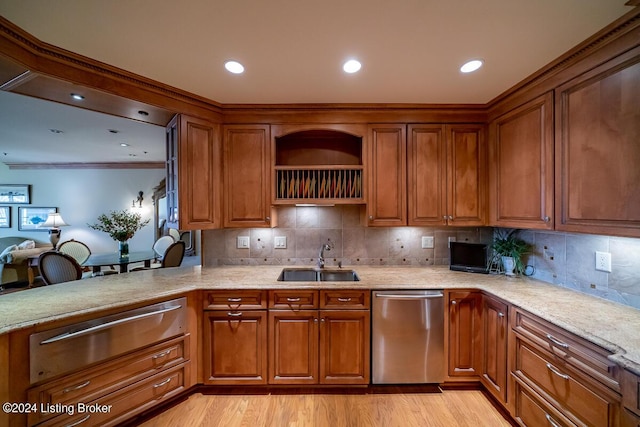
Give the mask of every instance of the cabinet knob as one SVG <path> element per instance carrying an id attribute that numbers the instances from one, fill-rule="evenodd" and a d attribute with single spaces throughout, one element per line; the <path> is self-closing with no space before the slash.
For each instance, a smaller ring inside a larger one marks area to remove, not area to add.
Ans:
<path id="1" fill-rule="evenodd" d="M 443 220 L 445 220 L 446 221 L 448 217 L 449 216 L 445 215 L 443 216 Z"/>
<path id="2" fill-rule="evenodd" d="M 499 318 L 503 318 L 504 317 L 504 313 L 499 312 L 498 315 Z"/>
<path id="3" fill-rule="evenodd" d="M 268 215 L 266 218 L 266 221 L 270 221 L 271 219 Z"/>
<path id="4" fill-rule="evenodd" d="M 369 217 L 369 220 L 373 220 L 373 216 L 371 214 Z"/>
<path id="5" fill-rule="evenodd" d="M 454 300 L 452 300 L 451 303 L 452 305 L 456 305 L 458 303 Z"/>
<path id="6" fill-rule="evenodd" d="M 449 215 L 448 218 L 449 220 L 453 220 L 453 216 L 451 215 Z"/>
<path id="7" fill-rule="evenodd" d="M 548 223 L 549 221 L 550 223 L 550 218 L 549 216 L 545 216 L 541 219 L 543 219 L 543 221 Z"/>

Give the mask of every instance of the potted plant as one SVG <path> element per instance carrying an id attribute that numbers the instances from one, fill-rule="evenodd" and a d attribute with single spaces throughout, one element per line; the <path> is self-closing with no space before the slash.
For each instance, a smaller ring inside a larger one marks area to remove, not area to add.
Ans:
<path id="1" fill-rule="evenodd" d="M 525 266 L 522 261 L 522 256 L 531 250 L 531 245 L 526 242 L 517 236 L 518 229 L 509 230 L 499 229 L 495 232 L 493 242 L 491 247 L 493 251 L 493 255 L 490 266 L 502 266 L 506 276 L 510 276 L 523 274 L 525 270 Z"/>
<path id="2" fill-rule="evenodd" d="M 149 219 L 143 221 L 139 213 L 132 212 L 125 210 L 119 211 L 112 211 L 107 215 L 102 213 L 97 219 L 97 223 L 93 224 L 86 224 L 92 229 L 108 233 L 110 237 L 119 242 L 119 251 L 122 258 L 128 257 L 128 240 L 132 238 L 137 231 L 141 229 L 149 223 Z"/>

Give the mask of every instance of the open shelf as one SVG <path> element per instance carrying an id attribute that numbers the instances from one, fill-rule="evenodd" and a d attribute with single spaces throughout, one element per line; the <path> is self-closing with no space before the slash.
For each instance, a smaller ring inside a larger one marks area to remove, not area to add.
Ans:
<path id="1" fill-rule="evenodd" d="M 279 204 L 308 203 L 363 203 L 363 185 L 362 138 L 347 133 L 330 130 L 306 130 L 275 138 L 275 194 L 274 203 Z"/>

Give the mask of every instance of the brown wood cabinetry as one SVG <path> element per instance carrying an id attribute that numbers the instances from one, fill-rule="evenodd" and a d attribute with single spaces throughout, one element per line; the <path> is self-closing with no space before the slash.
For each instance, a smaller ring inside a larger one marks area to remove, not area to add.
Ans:
<path id="1" fill-rule="evenodd" d="M 319 291 L 319 297 L 322 304 L 318 305 L 318 291 L 287 291 L 285 296 L 281 291 L 270 291 L 269 330 L 269 384 L 369 384 L 370 366 L 370 316 L 368 291 L 352 290 Z M 330 310 L 318 309 L 322 307 L 335 308 Z"/>
<path id="2" fill-rule="evenodd" d="M 553 93 L 549 92 L 507 113 L 491 122 L 490 127 L 489 191 L 490 197 L 489 209 L 490 213 L 490 224 L 502 227 L 514 227 L 544 229 L 553 229 L 554 172 L 553 163 L 554 158 L 553 129 Z"/>
<path id="3" fill-rule="evenodd" d="M 370 150 L 370 170 L 369 177 L 370 187 L 367 204 L 368 226 L 401 226 L 407 224 L 406 215 L 406 148 L 405 125 L 385 124 L 378 124 L 369 126 Z"/>
<path id="4" fill-rule="evenodd" d="M 626 370 L 622 374 L 622 379 L 621 384 L 623 396 L 623 404 L 621 422 L 622 427 L 640 427 L 640 376 Z"/>
<path id="5" fill-rule="evenodd" d="M 504 405 L 507 400 L 507 375 L 508 369 L 507 364 L 508 322 L 508 317 L 509 305 L 497 298 L 484 294 L 483 297 L 482 320 L 483 332 L 482 336 L 483 342 L 482 349 L 483 353 L 482 362 L 481 380 L 488 391 L 492 394 Z"/>
<path id="6" fill-rule="evenodd" d="M 612 353 L 519 309 L 515 309 L 511 316 L 513 332 L 511 368 L 513 385 L 513 416 L 525 425 L 538 425 L 528 424 L 524 420 L 533 417 L 551 419 L 559 425 L 585 425 L 599 427 L 613 427 L 619 425 L 620 415 L 621 388 L 619 382 L 619 371 L 616 365 L 607 358 Z M 558 413 L 562 413 L 562 418 L 558 418 Z M 531 403 L 537 403 L 537 408 Z"/>
<path id="7" fill-rule="evenodd" d="M 446 291 L 447 315 L 445 326 L 448 330 L 448 373 L 450 381 L 463 380 L 478 380 L 480 374 L 482 353 L 481 327 L 482 307 L 482 293 L 475 291 L 455 290 L 457 291 Z"/>
<path id="8" fill-rule="evenodd" d="M 223 222 L 225 227 L 271 227 L 271 170 L 270 125 L 225 125 L 223 141 L 224 197 L 224 205 Z"/>
<path id="9" fill-rule="evenodd" d="M 245 290 L 241 291 L 212 291 L 205 294 L 203 304 L 205 310 L 203 318 L 203 367 L 205 384 L 233 385 L 242 384 L 258 385 L 267 383 L 267 306 L 266 291 Z"/>
<path id="10" fill-rule="evenodd" d="M 485 167 L 484 126 L 463 124 L 455 125 L 424 125 L 415 124 L 409 125 L 408 158 L 409 216 L 408 224 L 425 226 L 444 225 L 475 226 L 484 224 L 486 220 Z"/>
<path id="11" fill-rule="evenodd" d="M 167 220 L 169 226 L 185 230 L 197 230 L 219 228 L 221 224 L 221 156 L 220 125 L 181 114 L 173 117 L 166 130 L 166 143 L 167 151 L 166 174 Z"/>
<path id="12" fill-rule="evenodd" d="M 638 142 L 640 127 L 640 47 L 635 47 L 624 54 L 556 88 L 556 229 L 561 230 L 636 237 L 640 237 L 640 148 Z"/>

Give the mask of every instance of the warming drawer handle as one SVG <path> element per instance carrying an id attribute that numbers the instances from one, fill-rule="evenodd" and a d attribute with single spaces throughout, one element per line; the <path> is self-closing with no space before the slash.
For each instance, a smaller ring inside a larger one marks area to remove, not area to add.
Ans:
<path id="1" fill-rule="evenodd" d="M 570 345 L 559 340 L 550 334 L 547 334 L 546 336 L 548 340 L 552 341 L 555 344 L 563 348 L 568 349 Z"/>
<path id="2" fill-rule="evenodd" d="M 69 424 L 65 427 L 73 427 L 81 424 L 90 419 L 91 414 L 88 414 L 88 415 L 76 422 L 71 424 Z"/>
<path id="3" fill-rule="evenodd" d="M 549 414 L 545 413 L 545 416 L 547 420 L 552 426 L 553 427 L 561 427 Z"/>
<path id="4" fill-rule="evenodd" d="M 558 376 L 565 380 L 567 380 L 571 377 L 569 375 L 561 373 L 557 368 L 550 363 L 547 363 L 546 366 L 549 370 Z"/>
<path id="5" fill-rule="evenodd" d="M 414 295 L 406 294 L 408 295 L 398 294 L 394 294 L 376 293 L 375 296 L 380 298 L 393 299 L 428 299 L 441 298 L 444 296 L 442 293 L 429 295 Z"/>
<path id="6" fill-rule="evenodd" d="M 40 345 L 44 345 L 76 337 L 85 335 L 112 327 L 117 325 L 126 323 L 148 317 L 173 311 L 182 308 L 182 305 L 177 305 L 151 312 L 132 316 L 83 329 L 78 331 L 64 333 L 40 342 Z"/>

